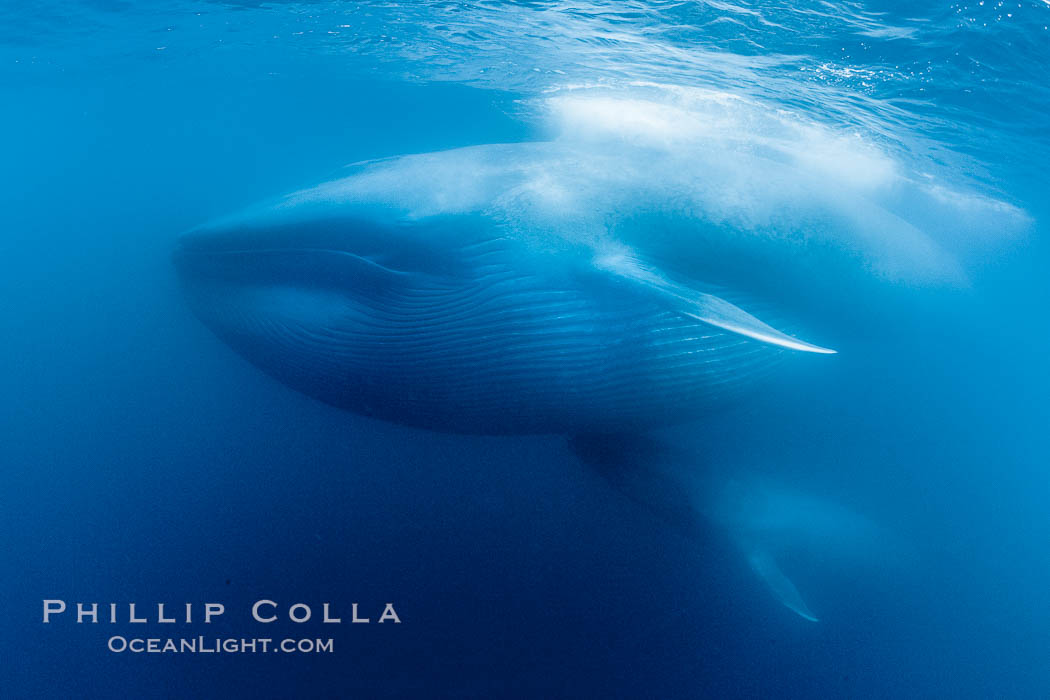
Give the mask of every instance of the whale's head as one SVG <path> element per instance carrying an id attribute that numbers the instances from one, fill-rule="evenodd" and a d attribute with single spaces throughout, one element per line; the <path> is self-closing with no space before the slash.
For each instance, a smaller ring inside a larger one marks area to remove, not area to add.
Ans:
<path id="1" fill-rule="evenodd" d="M 389 206 L 344 201 L 336 204 L 292 196 L 190 230 L 178 238 L 173 257 L 187 300 L 194 313 L 219 337 L 260 368 L 293 387 L 326 401 L 371 414 L 366 393 L 384 394 L 383 378 L 366 376 L 359 369 L 392 361 L 405 336 L 425 331 L 428 317 L 440 315 L 442 301 L 451 303 L 475 281 L 460 257 L 462 241 L 478 223 L 469 216 L 438 216 L 409 220 Z M 385 368 L 396 373 L 396 365 Z"/>
<path id="2" fill-rule="evenodd" d="M 494 198 L 494 178 L 486 177 L 477 158 L 470 155 L 478 149 L 465 149 L 462 157 L 427 154 L 351 165 L 349 174 L 208 223 L 180 235 L 173 258 L 195 310 L 217 332 L 227 339 L 246 332 L 245 324 L 286 322 L 313 332 L 319 319 L 329 320 L 335 315 L 363 311 L 380 296 L 404 293 L 413 285 L 442 276 L 451 283 L 467 272 L 462 262 L 467 246 L 500 235 L 482 214 L 484 203 Z"/>

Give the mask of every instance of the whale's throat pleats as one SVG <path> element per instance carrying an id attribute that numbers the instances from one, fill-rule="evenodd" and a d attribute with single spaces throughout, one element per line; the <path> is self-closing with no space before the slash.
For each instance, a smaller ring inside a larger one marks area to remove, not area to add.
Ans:
<path id="1" fill-rule="evenodd" d="M 285 383 L 322 400 L 353 411 L 409 425 L 473 433 L 549 432 L 564 433 L 657 425 L 688 418 L 735 394 L 770 369 L 784 350 L 668 310 L 644 295 L 624 294 L 612 287 L 605 295 L 510 265 L 498 240 L 471 245 L 462 252 L 472 274 L 452 276 L 402 270 L 387 261 L 322 250 L 302 252 L 294 265 L 324 271 L 313 276 L 298 274 L 231 286 L 220 294 L 208 294 L 208 303 L 197 312 L 240 353 Z"/>

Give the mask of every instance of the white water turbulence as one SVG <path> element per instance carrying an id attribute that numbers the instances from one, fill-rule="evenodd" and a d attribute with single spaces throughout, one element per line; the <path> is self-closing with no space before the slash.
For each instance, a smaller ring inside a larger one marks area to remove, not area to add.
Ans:
<path id="1" fill-rule="evenodd" d="M 663 191 L 694 227 L 692 231 L 679 230 L 674 253 L 703 258 L 707 245 L 728 245 L 789 268 L 808 264 L 824 276 L 839 266 L 855 279 L 865 276 L 915 287 L 967 285 L 973 268 L 998 248 L 1015 243 L 1031 223 L 1023 210 L 961 184 L 937 179 L 932 168 L 918 171 L 857 131 L 832 129 L 783 109 L 775 109 L 741 95 L 704 89 L 635 82 L 625 93 L 600 87 L 559 90 L 542 102 L 551 126 L 562 142 L 584 144 L 596 154 L 617 154 L 620 171 Z"/>
<path id="2" fill-rule="evenodd" d="M 631 475 L 614 481 L 652 506 L 692 493 L 683 509 L 724 530 L 777 600 L 806 620 L 818 619 L 776 561 L 785 539 L 839 531 L 866 532 L 861 517 L 788 491 L 742 490 L 748 475 L 736 472 L 724 485 L 668 488 L 666 474 L 689 473 L 678 459 L 671 469 L 655 469 L 657 450 L 626 449 L 614 455 L 587 447 L 721 411 L 761 388 L 771 374 L 836 352 L 835 327 L 821 313 L 865 313 L 860 301 L 891 287 L 919 296 L 930 290 L 964 292 L 981 263 L 1024 234 L 1029 217 L 1011 204 L 912 169 L 856 133 L 840 132 L 728 93 L 633 82 L 625 88 L 568 87 L 525 102 L 530 118 L 543 122 L 548 141 L 486 145 L 358 163 L 340 177 L 191 231 L 182 237 L 176 257 L 193 308 L 203 321 L 245 357 L 288 385 L 341 408 L 409 426 L 476 434 L 549 433 L 573 436 L 579 454 L 600 472 Z M 634 455 L 634 471 L 622 455 Z"/>

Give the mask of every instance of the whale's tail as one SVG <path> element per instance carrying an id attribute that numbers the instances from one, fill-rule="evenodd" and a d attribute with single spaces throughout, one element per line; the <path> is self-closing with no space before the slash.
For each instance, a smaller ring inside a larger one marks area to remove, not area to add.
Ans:
<path id="1" fill-rule="evenodd" d="M 790 610 L 805 619 L 814 622 L 820 621 L 809 608 L 793 582 L 782 572 L 773 556 L 763 547 L 751 547 L 745 550 L 745 555 L 752 569 L 756 574 L 766 585 L 777 600 Z"/>
<path id="2" fill-rule="evenodd" d="M 695 536 L 703 528 L 714 528 L 724 534 L 776 600 L 803 619 L 815 622 L 819 620 L 777 559 L 786 555 L 809 554 L 813 559 L 828 561 L 868 553 L 875 538 L 875 528 L 866 519 L 834 504 L 764 480 L 749 478 L 718 479 L 705 471 L 700 457 L 641 436 L 585 436 L 573 436 L 569 443 L 582 462 L 596 471 L 614 488 L 668 522 Z"/>

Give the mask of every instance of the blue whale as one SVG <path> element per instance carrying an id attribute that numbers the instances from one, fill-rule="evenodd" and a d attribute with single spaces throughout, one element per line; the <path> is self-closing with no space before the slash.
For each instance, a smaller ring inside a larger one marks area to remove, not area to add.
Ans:
<path id="1" fill-rule="evenodd" d="M 899 164 L 866 144 L 807 125 L 762 117 L 740 99 L 653 88 L 628 97 L 583 91 L 549 99 L 544 108 L 561 130 L 548 141 L 484 145 L 354 164 L 341 176 L 197 228 L 181 236 L 174 256 L 193 310 L 218 335 L 261 369 L 302 392 L 351 411 L 411 426 L 475 434 L 636 432 L 698 417 L 757 386 L 778 367 L 833 353 L 835 323 L 823 328 L 818 316 L 837 303 L 852 318 L 862 311 L 865 285 L 966 286 L 966 258 L 986 259 L 976 248 L 984 230 L 1007 231 L 1025 217 L 1003 203 L 909 178 Z"/>
<path id="2" fill-rule="evenodd" d="M 780 331 L 757 315 L 763 305 L 736 301 L 740 291 L 665 272 L 616 232 L 642 212 L 649 226 L 680 214 L 649 196 L 642 211 L 631 200 L 646 193 L 621 191 L 621 183 L 603 182 L 603 197 L 625 196 L 625 201 L 607 201 L 603 212 L 574 181 L 586 176 L 591 194 L 596 189 L 593 174 L 582 172 L 584 154 L 546 143 L 476 147 L 356 165 L 351 174 L 188 232 L 178 242 L 175 258 L 194 312 L 238 352 L 286 384 L 341 408 L 411 426 L 467 433 L 588 433 L 644 429 L 696 417 L 767 373 L 785 354 L 833 352 Z"/>
<path id="3" fill-rule="evenodd" d="M 174 256 L 190 305 L 202 321 L 245 358 L 291 387 L 340 408 L 408 426 L 471 434 L 566 434 L 578 455 L 614 485 L 687 527 L 709 521 L 726 532 L 779 601 L 804 619 L 817 619 L 775 560 L 785 537 L 817 530 L 863 532 L 849 513 L 782 491 L 743 487 L 739 478 L 709 488 L 696 479 L 692 458 L 670 457 L 644 439 L 648 430 L 699 418 L 762 386 L 770 374 L 835 352 L 797 329 L 814 326 L 813 310 L 846 299 L 863 284 L 966 285 L 961 225 L 1018 215 L 999 203 L 912 186 L 876 157 L 843 158 L 841 148 L 788 148 L 771 140 L 726 151 L 705 141 L 708 121 L 683 119 L 655 104 L 604 102 L 584 133 L 543 142 L 486 145 L 357 163 L 340 176 L 182 234 Z M 908 220 L 901 211 L 918 212 L 922 221 Z M 612 133 L 593 135 L 610 121 Z"/>

